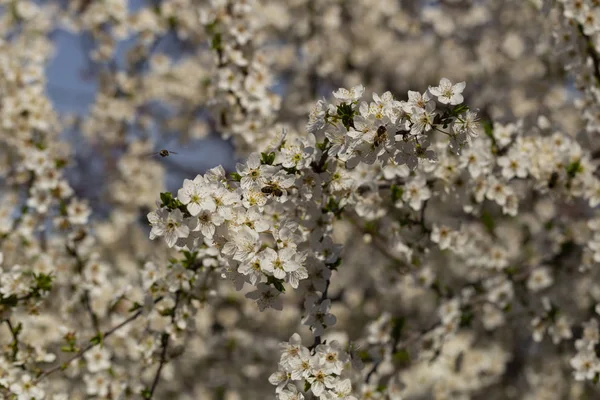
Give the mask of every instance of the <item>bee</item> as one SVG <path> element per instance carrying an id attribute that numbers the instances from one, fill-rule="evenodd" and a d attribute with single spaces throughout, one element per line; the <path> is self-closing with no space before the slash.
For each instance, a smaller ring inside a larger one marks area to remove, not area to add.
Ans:
<path id="1" fill-rule="evenodd" d="M 276 185 L 270 184 L 261 188 L 261 192 L 268 195 L 272 194 L 273 195 L 277 197 L 281 197 L 283 195 L 283 191 Z"/>
<path id="2" fill-rule="evenodd" d="M 372 190 L 371 186 L 368 184 L 363 184 L 357 188 L 357 192 L 359 195 L 363 195 L 366 194 Z"/>
<path id="3" fill-rule="evenodd" d="M 548 188 L 552 189 L 555 187 L 556 187 L 559 177 L 559 176 L 558 172 L 553 172 L 551 175 L 549 180 L 548 181 Z"/>
<path id="4" fill-rule="evenodd" d="M 382 125 L 380 126 L 379 126 L 377 130 L 377 134 L 374 141 L 374 145 L 377 147 L 383 143 L 383 142 L 387 137 L 387 130 L 386 126 Z"/>
<path id="5" fill-rule="evenodd" d="M 164 158 L 165 157 L 167 157 L 172 154 L 178 154 L 178 153 L 164 149 L 163 149 L 159 151 L 148 155 L 149 156 L 156 156 L 158 155 Z"/>

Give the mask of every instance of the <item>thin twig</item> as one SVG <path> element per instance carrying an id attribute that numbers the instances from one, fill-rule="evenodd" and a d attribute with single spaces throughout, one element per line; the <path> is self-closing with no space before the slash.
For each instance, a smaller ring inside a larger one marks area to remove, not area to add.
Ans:
<path id="1" fill-rule="evenodd" d="M 83 302 L 90 317 L 91 318 L 93 327 L 96 332 L 100 332 L 99 321 L 99 320 L 96 314 L 93 310 L 91 306 L 91 303 L 88 289 L 85 289 L 84 294 L 84 300 Z"/>
<path id="2" fill-rule="evenodd" d="M 598 85 L 600 85 L 600 58 L 596 50 L 592 41 L 589 36 L 584 33 L 583 25 L 578 24 L 578 29 L 580 33 L 584 39 L 586 43 L 586 51 L 588 55 L 592 60 L 593 64 L 593 73 Z"/>
<path id="3" fill-rule="evenodd" d="M 329 285 L 330 287 L 330 282 L 331 278 L 330 278 L 326 280 L 326 285 L 325 289 L 322 294 L 321 299 L 321 304 L 326 298 L 327 300 Z M 320 336 L 315 336 L 314 342 L 313 343 L 309 348 L 311 351 L 321 344 L 321 336 L 319 335 Z"/>
<path id="4" fill-rule="evenodd" d="M 400 344 L 402 349 L 410 345 L 415 341 L 421 338 L 435 329 L 442 323 L 438 321 L 429 328 L 419 331 L 414 332 L 406 339 L 401 343 L 400 342 L 400 335 L 396 336 L 392 342 L 390 348 L 392 356 L 396 351 L 396 350 Z M 383 356 L 381 359 L 375 362 L 371 369 L 367 374 L 365 378 L 365 382 L 368 383 L 373 375 L 376 373 L 383 360 Z"/>
<path id="5" fill-rule="evenodd" d="M 161 347 L 162 347 L 159 365 L 154 377 L 152 385 L 150 391 L 145 395 L 145 399 L 150 400 L 153 396 L 159 382 L 162 370 L 167 361 L 167 353 L 170 340 L 170 334 L 165 332 L 161 337 Z M 172 313 L 171 319 L 171 323 L 175 324 L 175 315 L 177 307 L 179 302 L 180 296 L 179 290 L 176 294 L 175 303 Z"/>
<path id="6" fill-rule="evenodd" d="M 9 318 L 8 320 L 8 317 L 5 321 L 10 331 L 13 338 L 13 342 L 11 343 L 12 351 L 12 357 L 13 361 L 15 361 L 17 356 L 18 350 L 19 341 L 18 338 L 18 334 L 12 324 Z"/>
<path id="7" fill-rule="evenodd" d="M 89 344 L 67 360 L 66 362 L 58 364 L 50 369 L 42 373 L 36 378 L 35 383 L 39 382 L 48 376 L 59 370 L 66 368 L 70 363 L 82 357 L 86 353 L 93 348 L 101 342 L 92 343 L 93 337 L 88 341 Z M 141 309 L 119 324 L 113 327 L 102 334 L 102 340 L 110 336 L 120 329 L 136 319 L 145 311 Z M 154 304 L 156 304 L 163 299 L 160 297 L 154 300 Z"/>
<path id="8" fill-rule="evenodd" d="M 170 337 L 168 333 L 163 333 L 161 339 L 161 344 L 162 348 L 160 362 L 153 381 L 149 394 L 146 397 L 146 399 L 151 399 L 154 393 L 159 381 L 161 374 L 162 369 L 166 362 L 166 358 L 169 342 Z"/>
<path id="9" fill-rule="evenodd" d="M 386 245 L 380 242 L 380 240 L 384 240 L 375 232 L 365 231 L 360 225 L 358 221 L 351 216 L 346 213 L 350 222 L 363 233 L 368 233 L 372 235 L 373 239 L 371 243 L 381 254 L 395 263 L 401 266 L 400 274 L 404 274 L 409 272 L 410 268 L 407 263 L 394 255 L 388 250 Z"/>
<path id="10" fill-rule="evenodd" d="M 92 322 L 93 327 L 96 333 L 100 333 L 99 321 L 98 317 L 92 308 L 89 293 L 89 289 L 84 289 L 83 298 L 83 303 L 89 315 Z M 66 249 L 69 254 L 75 259 L 76 263 L 77 273 L 82 274 L 85 267 L 86 262 L 81 258 L 78 252 L 76 247 L 71 247 L 67 245 Z"/>

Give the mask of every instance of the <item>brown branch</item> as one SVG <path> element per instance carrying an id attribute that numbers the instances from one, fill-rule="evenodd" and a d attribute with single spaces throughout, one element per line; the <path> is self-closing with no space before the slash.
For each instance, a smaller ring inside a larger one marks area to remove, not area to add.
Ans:
<path id="1" fill-rule="evenodd" d="M 578 24 L 578 29 L 581 36 L 585 39 L 586 45 L 586 51 L 588 56 L 592 59 L 593 65 L 593 73 L 598 85 L 600 85 L 600 57 L 597 52 L 591 39 L 584 32 L 583 26 L 580 24 Z"/>
<path id="2" fill-rule="evenodd" d="M 145 395 L 145 399 L 151 399 L 154 393 L 159 381 L 161 374 L 162 369 L 166 362 L 166 358 L 169 342 L 169 338 L 170 338 L 168 333 L 163 333 L 161 339 L 161 344 L 162 348 L 160 361 L 159 366 L 156 373 L 149 394 Z"/>
<path id="3" fill-rule="evenodd" d="M 13 340 L 11 344 L 12 352 L 11 356 L 13 361 L 16 361 L 18 351 L 19 343 L 18 335 L 20 330 L 20 325 L 15 329 L 12 324 L 9 318 L 8 317 L 5 321 L 9 329 L 12 336 Z"/>
<path id="4" fill-rule="evenodd" d="M 151 389 L 147 392 L 143 394 L 144 398 L 148 400 L 152 398 L 159 382 L 162 370 L 167 361 L 167 354 L 170 338 L 169 333 L 164 332 L 161 337 L 161 347 L 162 347 L 159 365 L 154 377 Z M 179 291 L 176 293 L 175 304 L 172 311 L 171 323 L 175 323 L 176 310 L 179 303 L 180 297 L 180 293 Z"/>
<path id="5" fill-rule="evenodd" d="M 321 299 L 321 304 L 326 298 L 327 300 L 329 286 L 330 288 L 331 277 L 326 281 L 326 285 L 325 289 L 322 294 Z M 309 348 L 311 351 L 321 344 L 321 336 L 315 336 L 314 342 L 313 343 Z"/>
<path id="6" fill-rule="evenodd" d="M 83 298 L 83 303 L 86 310 L 90 316 L 92 323 L 94 329 L 96 333 L 100 333 L 100 329 L 98 316 L 93 310 L 91 304 L 89 293 L 89 289 L 84 289 Z M 75 258 L 76 264 L 77 272 L 81 275 L 85 266 L 86 261 L 81 258 L 76 248 L 67 245 L 66 248 L 68 254 Z"/>
<path id="7" fill-rule="evenodd" d="M 394 255 L 387 249 L 386 245 L 381 241 L 385 240 L 377 232 L 373 232 L 365 230 L 356 219 L 351 216 L 347 213 L 345 213 L 351 223 L 358 229 L 363 233 L 367 233 L 373 236 L 371 243 L 380 253 L 390 260 L 397 264 L 401 266 L 401 270 L 399 271 L 401 274 L 405 274 L 409 272 L 411 268 L 407 263 Z"/>
<path id="8" fill-rule="evenodd" d="M 96 346 L 102 341 L 95 343 L 93 341 L 94 338 L 91 338 L 88 345 L 79 351 L 65 362 L 58 364 L 50 369 L 42 373 L 36 378 L 34 383 L 37 383 L 59 370 L 65 369 L 70 363 L 82 357 L 83 355 Z M 143 314 L 144 310 L 140 308 L 140 310 L 119 324 L 113 327 L 105 332 L 101 335 L 102 340 L 110 336 L 123 327 L 127 325 L 136 319 Z M 156 304 L 164 298 L 160 297 L 154 300 L 154 304 Z"/>

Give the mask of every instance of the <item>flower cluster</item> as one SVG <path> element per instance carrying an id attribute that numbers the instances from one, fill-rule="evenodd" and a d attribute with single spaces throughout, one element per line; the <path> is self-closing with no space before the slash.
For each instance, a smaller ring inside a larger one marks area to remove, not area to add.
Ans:
<path id="1" fill-rule="evenodd" d="M 465 399 L 478 397 L 539 399 L 598 398 L 598 323 L 600 242 L 598 150 L 596 136 L 600 128 L 600 27 L 597 0 L 416 1 L 314 0 L 244 0 L 62 1 L 3 0 L 0 51 L 0 398 L 26 400 L 161 398 L 247 399 Z M 56 81 L 57 72 L 77 81 L 64 87 Z M 216 148 L 236 155 L 219 160 Z"/>
<path id="2" fill-rule="evenodd" d="M 288 341 L 279 344 L 282 352 L 279 364 L 279 370 L 269 377 L 270 384 L 277 385 L 276 392 L 281 400 L 300 400 L 305 398 L 301 391 L 297 389 L 296 383 L 300 383 L 306 392 L 310 391 L 314 396 L 320 399 L 340 398 L 346 400 L 357 400 L 352 394 L 352 386 L 350 378 L 345 378 L 344 370 L 353 365 L 351 354 L 342 348 L 339 342 L 333 341 L 328 344 L 320 344 L 312 349 L 302 346 L 300 337 L 296 332 Z"/>
<path id="3" fill-rule="evenodd" d="M 339 249 L 330 237 L 332 220 L 343 208 L 357 202 L 353 189 L 361 190 L 350 177 L 351 169 L 360 163 L 371 165 L 376 161 L 384 168 L 388 163 L 397 168 L 404 166 L 415 169 L 421 160 L 434 160 L 435 154 L 428 146 L 427 132 L 437 129 L 450 137 L 450 146 L 459 151 L 476 133 L 475 116 L 466 107 L 456 104 L 452 108 L 438 109 L 432 95 L 410 92 L 408 102 L 395 101 L 389 91 L 381 96 L 373 94 L 373 102 L 360 101 L 365 88 L 358 86 L 348 90 L 343 88 L 333 93 L 336 100 L 333 104 L 317 103 L 309 124 L 310 137 L 306 139 L 289 137 L 284 133 L 276 147 L 267 152 L 251 154 L 246 163 L 237 165 L 237 172 L 228 176 L 221 166 L 191 180 L 186 179 L 174 198 L 169 192 L 161 195 L 160 209 L 147 214 L 152 227 L 150 238 L 164 237 L 168 246 L 194 251 L 203 246 L 216 247 L 225 259 L 225 274 L 236 283 L 238 290 L 247 282 L 257 288 L 247 296 L 257 301 L 261 309 L 268 307 L 282 308 L 278 298 L 285 282 L 297 290 L 302 280 L 309 279 L 308 292 L 321 292 L 323 299 L 307 294 L 305 305 L 309 312 L 308 323 L 319 337 L 322 326 L 330 325 L 321 315 L 327 315 L 326 288 L 329 276 L 339 261 Z M 424 180 L 418 175 L 407 183 L 405 200 L 417 211 L 428 197 Z M 444 103 L 457 103 L 465 84 L 453 85 L 443 78 L 439 87 L 429 89 Z M 365 214 L 363 201 L 359 196 L 357 211 L 361 216 Z"/>

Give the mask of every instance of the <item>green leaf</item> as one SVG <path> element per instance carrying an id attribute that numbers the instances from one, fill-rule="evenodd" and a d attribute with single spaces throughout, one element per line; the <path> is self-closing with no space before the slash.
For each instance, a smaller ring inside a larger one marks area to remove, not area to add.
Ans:
<path id="1" fill-rule="evenodd" d="M 402 365 L 406 365 L 411 362 L 410 361 L 410 356 L 407 350 L 405 349 L 400 349 L 394 353 L 392 358 L 394 363 Z"/>
<path id="2" fill-rule="evenodd" d="M 305 381 L 304 387 L 304 391 L 307 392 L 310 390 L 311 386 L 311 384 L 307 381 Z"/>
<path id="3" fill-rule="evenodd" d="M 90 343 L 96 345 L 98 345 L 102 343 L 103 339 L 103 334 L 102 332 L 98 332 L 98 334 L 92 338 L 90 339 Z"/>
<path id="4" fill-rule="evenodd" d="M 343 124 L 348 131 L 351 127 L 354 127 L 353 117 L 355 112 L 354 111 L 351 104 L 343 103 L 337 106 L 337 115 L 341 120 Z"/>
<path id="5" fill-rule="evenodd" d="M 46 274 L 40 273 L 42 274 L 34 274 L 34 277 L 37 291 L 50 291 L 52 288 L 52 284 L 53 278 L 51 274 Z"/>
<path id="6" fill-rule="evenodd" d="M 406 320 L 404 317 L 394 317 L 392 320 L 393 325 L 391 335 L 394 340 L 396 340 L 400 338 L 403 330 L 405 326 Z"/>
<path id="7" fill-rule="evenodd" d="M 482 213 L 481 217 L 481 221 L 484 226 L 489 233 L 493 235 L 495 227 L 495 223 L 494 219 L 491 214 L 484 210 Z"/>
<path id="8" fill-rule="evenodd" d="M 560 311 L 558 307 L 555 304 L 551 303 L 551 307 L 549 311 L 548 312 L 548 317 L 553 321 L 555 321 Z"/>
<path id="9" fill-rule="evenodd" d="M 273 152 L 268 153 L 262 152 L 261 155 L 261 160 L 262 164 L 273 165 L 274 161 L 275 161 L 276 154 Z"/>
<path id="10" fill-rule="evenodd" d="M 485 133 L 490 139 L 494 140 L 493 130 L 493 126 L 489 121 L 485 120 L 481 123 L 482 125 Z"/>
<path id="11" fill-rule="evenodd" d="M 443 293 L 441 285 L 438 278 L 431 284 L 430 288 L 440 297 L 443 297 Z"/>
<path id="12" fill-rule="evenodd" d="M 402 198 L 403 192 L 404 191 L 403 188 L 394 184 L 391 187 L 392 202 L 396 202 Z"/>
<path id="13" fill-rule="evenodd" d="M 451 115 L 456 117 L 457 116 L 460 114 L 469 110 L 469 108 L 467 105 L 463 104 L 458 104 L 460 105 L 456 105 L 451 111 Z"/>
<path id="14" fill-rule="evenodd" d="M 181 252 L 183 253 L 185 258 L 182 262 L 183 267 L 188 268 L 192 267 L 196 262 L 197 257 L 198 253 L 197 251 L 192 252 L 186 251 L 185 250 Z"/>
<path id="15" fill-rule="evenodd" d="M 4 297 L 0 298 L 0 304 L 7 306 L 12 307 L 16 306 L 18 302 L 18 299 L 16 295 L 10 295 L 12 296 Z"/>
<path id="16" fill-rule="evenodd" d="M 329 140 L 326 138 L 321 144 L 321 142 L 316 144 L 316 147 L 320 150 L 324 152 L 326 150 L 329 143 Z"/>
<path id="17" fill-rule="evenodd" d="M 160 193 L 160 198 L 162 203 L 160 207 L 165 207 L 170 210 L 179 209 L 185 216 L 190 216 L 189 212 L 187 211 L 187 207 L 184 205 L 169 192 Z"/>
<path id="18" fill-rule="evenodd" d="M 68 215 L 67 208 L 67 203 L 63 200 L 61 200 L 59 207 L 59 211 L 61 216 L 66 216 Z"/>
<path id="19" fill-rule="evenodd" d="M 366 362 L 370 361 L 371 359 L 371 357 L 368 351 L 364 350 L 360 350 L 362 351 L 358 351 L 357 355 L 361 361 Z"/>
<path id="20" fill-rule="evenodd" d="M 411 258 L 411 259 L 410 263 L 416 267 L 420 267 L 421 265 L 421 259 L 416 255 L 418 254 L 413 254 Z"/>
<path id="21" fill-rule="evenodd" d="M 285 288 L 283 284 L 284 281 L 280 279 L 278 279 L 272 276 L 268 276 L 267 279 L 267 284 L 271 285 L 276 288 L 279 292 L 283 293 L 285 292 Z"/>
<path id="22" fill-rule="evenodd" d="M 211 43 L 211 48 L 215 50 L 221 50 L 223 49 L 222 44 L 222 38 L 221 33 L 216 33 L 213 37 Z"/>
<path id="23" fill-rule="evenodd" d="M 339 266 L 340 266 L 342 262 L 342 258 L 340 257 L 333 263 L 326 264 L 326 265 L 329 269 L 333 271 L 333 270 L 337 270 Z"/>
<path id="24" fill-rule="evenodd" d="M 207 33 L 211 35 L 213 35 L 215 32 L 217 25 L 217 21 L 213 21 L 212 23 L 206 25 L 205 28 Z"/>
<path id="25" fill-rule="evenodd" d="M 169 206 L 174 199 L 173 198 L 172 194 L 169 192 L 163 192 L 161 193 L 160 194 L 160 198 L 162 202 L 162 206 L 167 207 Z"/>
<path id="26" fill-rule="evenodd" d="M 67 163 L 66 159 L 56 159 L 55 162 L 55 167 L 58 169 L 60 169 L 66 166 L 67 164 Z"/>
<path id="27" fill-rule="evenodd" d="M 374 221 L 366 221 L 364 225 L 364 232 L 368 233 L 375 234 L 378 232 L 377 227 L 377 223 Z"/>
<path id="28" fill-rule="evenodd" d="M 580 160 L 578 160 L 573 162 L 566 167 L 566 171 L 569 178 L 572 179 L 575 177 L 577 173 L 583 172 L 583 168 L 581 164 Z"/>
<path id="29" fill-rule="evenodd" d="M 461 315 L 459 327 L 470 327 L 474 318 L 474 314 L 473 313 L 470 309 L 466 309 L 465 311 L 464 309 Z"/>
<path id="30" fill-rule="evenodd" d="M 231 172 L 233 173 L 230 173 L 230 176 L 232 180 L 237 181 L 241 181 L 241 175 L 235 172 Z"/>
<path id="31" fill-rule="evenodd" d="M 340 216 L 343 210 L 343 207 L 340 207 L 338 202 L 334 199 L 336 198 L 330 197 L 332 198 L 329 198 L 328 202 L 325 208 L 324 209 L 325 212 L 332 212 L 336 217 Z"/>
<path id="32" fill-rule="evenodd" d="M 22 330 L 23 326 L 21 322 L 19 322 L 16 327 L 13 328 L 12 331 L 16 337 L 17 336 L 18 336 Z"/>

